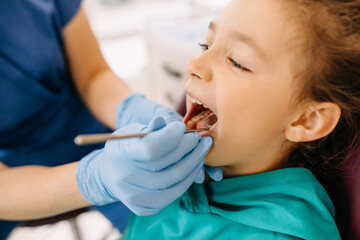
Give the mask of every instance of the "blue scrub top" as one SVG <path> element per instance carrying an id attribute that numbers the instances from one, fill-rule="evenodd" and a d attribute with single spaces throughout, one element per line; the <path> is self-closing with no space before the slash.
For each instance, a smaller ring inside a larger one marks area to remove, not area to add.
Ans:
<path id="1" fill-rule="evenodd" d="M 79 147 L 74 144 L 73 139 L 77 134 L 88 133 L 105 132 L 109 130 L 94 119 L 86 108 L 75 90 L 65 54 L 62 33 L 63 27 L 71 20 L 78 10 L 80 5 L 80 0 L 13 0 L 9 1 L 0 1 L 0 161 L 9 166 L 36 165 L 55 166 L 79 160 L 86 154 L 103 145 L 96 145 L 84 147 Z M 4 224 L 13 225 L 8 222 L 0 222 L 0 240 L 8 228 Z"/>
<path id="2" fill-rule="evenodd" d="M 16 166 L 37 164 L 38 165 L 54 166 L 79 160 L 87 153 L 98 146 L 78 147 L 73 142 L 74 137 L 79 133 L 101 132 L 109 131 L 92 117 L 80 99 L 74 87 L 67 62 L 63 44 L 62 29 L 71 19 L 79 8 L 80 0 L 14 0 L 0 2 L 0 124 L 0 161 L 9 166 Z"/>

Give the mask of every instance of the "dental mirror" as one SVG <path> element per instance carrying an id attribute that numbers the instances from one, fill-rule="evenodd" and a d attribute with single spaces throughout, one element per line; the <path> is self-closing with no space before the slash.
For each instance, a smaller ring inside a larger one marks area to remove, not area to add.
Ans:
<path id="1" fill-rule="evenodd" d="M 112 135 L 112 133 L 89 134 L 78 135 L 74 140 L 75 144 L 79 146 L 86 145 L 102 143 L 107 141 L 108 140 L 124 139 L 129 138 L 142 137 L 152 132 L 145 132 L 143 133 L 136 133 L 126 134 Z M 212 112 L 210 115 L 206 117 L 205 122 L 205 124 L 206 128 L 192 129 L 188 129 L 185 131 L 186 133 L 207 131 L 216 123 L 217 119 L 216 115 Z"/>
<path id="2" fill-rule="evenodd" d="M 205 121 L 205 125 L 209 130 L 217 121 L 217 117 L 215 113 L 211 113 L 210 115 L 206 117 Z"/>

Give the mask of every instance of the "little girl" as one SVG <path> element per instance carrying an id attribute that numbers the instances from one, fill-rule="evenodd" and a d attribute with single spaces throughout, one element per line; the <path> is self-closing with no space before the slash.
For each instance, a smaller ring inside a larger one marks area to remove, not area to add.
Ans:
<path id="1" fill-rule="evenodd" d="M 156 215 L 144 217 L 134 215 L 124 239 L 317 239 L 341 239 L 334 220 L 334 208 L 328 195 L 315 176 L 322 179 L 330 170 L 332 166 L 339 166 L 340 160 L 346 160 L 359 145 L 360 83 L 360 0 L 339 1 L 335 0 L 233 0 L 210 25 L 206 41 L 202 43 L 203 53 L 187 65 L 188 79 L 186 88 L 189 101 L 187 114 L 184 121 L 191 128 L 205 126 L 204 117 L 211 114 L 218 119 L 203 136 L 211 136 L 215 143 L 205 159 L 207 166 L 222 166 L 225 179 L 219 182 L 210 182 L 203 184 L 193 184 L 185 194 Z"/>

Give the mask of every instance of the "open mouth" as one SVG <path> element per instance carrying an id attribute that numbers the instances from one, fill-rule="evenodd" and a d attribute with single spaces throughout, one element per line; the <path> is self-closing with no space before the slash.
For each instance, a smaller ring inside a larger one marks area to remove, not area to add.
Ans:
<path id="1" fill-rule="evenodd" d="M 186 125 L 187 130 L 188 129 L 208 129 L 200 133 L 203 136 L 210 135 L 210 134 L 214 127 L 217 121 L 217 117 L 214 112 L 210 109 L 204 104 L 198 100 L 187 95 L 187 97 L 192 103 L 185 116 L 183 121 Z"/>

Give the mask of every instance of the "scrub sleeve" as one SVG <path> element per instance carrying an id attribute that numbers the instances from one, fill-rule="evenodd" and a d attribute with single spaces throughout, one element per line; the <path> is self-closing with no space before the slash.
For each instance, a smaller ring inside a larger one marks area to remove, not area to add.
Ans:
<path id="1" fill-rule="evenodd" d="M 76 135 L 86 133 L 108 132 L 109 130 L 94 119 L 81 100 L 75 89 L 66 58 L 63 42 L 62 29 L 74 16 L 80 7 L 80 0 L 27 0 L 15 1 L 0 1 L 0 157 L 0 161 L 11 167 L 31 165 L 56 166 L 79 160 L 93 150 L 102 147 L 102 145 L 79 147 L 74 144 L 73 140 Z M 122 204 L 118 203 L 99 208 L 113 223 L 121 231 L 127 224 L 128 209 Z M 20 222 L 0 221 L 0 239 L 4 239 L 8 234 Z"/>

